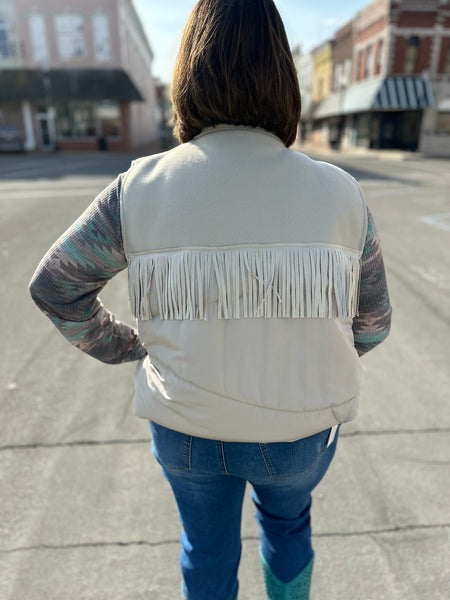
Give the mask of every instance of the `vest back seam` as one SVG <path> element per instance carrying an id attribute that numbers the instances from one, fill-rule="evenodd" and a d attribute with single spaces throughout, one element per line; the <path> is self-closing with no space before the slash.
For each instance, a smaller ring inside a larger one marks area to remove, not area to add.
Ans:
<path id="1" fill-rule="evenodd" d="M 359 393 L 343 401 L 326 405 L 319 408 L 312 408 L 299 410 L 280 408 L 279 407 L 273 408 L 258 404 L 254 404 L 241 400 L 216 392 L 209 390 L 182 377 L 176 373 L 159 360 L 155 360 L 149 355 L 149 359 L 159 371 L 158 366 L 159 364 L 172 373 L 173 377 L 183 384 L 187 384 L 193 388 L 200 390 L 205 393 L 238 403 L 255 409 L 256 410 L 263 410 L 286 413 L 298 414 L 319 412 L 325 410 L 333 410 L 357 399 L 359 395 Z"/>

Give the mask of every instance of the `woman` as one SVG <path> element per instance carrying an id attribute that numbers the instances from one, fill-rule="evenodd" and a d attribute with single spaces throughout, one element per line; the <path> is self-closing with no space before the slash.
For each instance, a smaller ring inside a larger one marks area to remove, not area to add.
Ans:
<path id="1" fill-rule="evenodd" d="M 153 451 L 173 489 L 183 527 L 181 562 L 184 596 L 189 600 L 231 600 L 237 597 L 241 510 L 246 482 L 251 483 L 261 537 L 260 555 L 268 599 L 308 599 L 313 560 L 310 526 L 311 491 L 323 476 L 335 452 L 337 427 L 356 416 L 359 390 L 359 357 L 383 340 L 389 332 L 390 308 L 382 258 L 374 223 L 355 180 L 344 171 L 289 149 L 295 138 L 300 112 L 300 91 L 283 24 L 272 0 L 200 0 L 186 25 L 173 79 L 174 130 L 182 145 L 167 152 L 137 160 L 107 188 L 45 256 L 30 285 L 33 298 L 71 342 L 102 361 L 114 363 L 139 359 L 135 380 L 135 414 L 150 420 Z M 96 297 L 109 278 L 128 267 L 131 307 L 138 322 L 138 333 L 115 320 Z"/>

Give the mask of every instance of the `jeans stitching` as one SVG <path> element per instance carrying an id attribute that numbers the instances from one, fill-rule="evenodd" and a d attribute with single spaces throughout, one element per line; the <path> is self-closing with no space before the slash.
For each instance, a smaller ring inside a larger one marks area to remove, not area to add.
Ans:
<path id="1" fill-rule="evenodd" d="M 218 441 L 217 444 L 220 465 L 222 470 L 224 471 L 226 475 L 229 475 L 226 465 L 224 451 L 224 445 L 222 441 Z"/>
<path id="2" fill-rule="evenodd" d="M 187 465 L 186 467 L 185 465 L 185 470 L 191 470 L 191 463 L 192 437 L 191 435 L 187 435 L 185 439 L 184 458 Z"/>
<path id="3" fill-rule="evenodd" d="M 259 447 L 269 476 L 271 477 L 274 476 L 274 472 L 272 464 L 267 453 L 267 451 L 266 447 L 264 443 L 259 443 Z"/>
<path id="4" fill-rule="evenodd" d="M 264 444 L 260 444 L 260 448 L 263 455 L 264 460 L 266 464 L 270 464 L 272 468 L 272 472 L 269 471 L 269 476 L 275 478 L 291 478 L 305 475 L 313 469 L 319 460 L 329 448 L 326 444 L 329 436 L 329 433 L 321 451 L 316 457 L 315 459 L 306 470 L 297 473 L 289 474 L 277 474 L 274 470 L 267 452 L 266 448 Z M 264 453 L 265 452 L 267 455 L 267 463 Z M 262 447 L 264 447 L 264 452 L 263 452 Z M 336 438 L 337 441 L 337 435 Z"/>
<path id="5" fill-rule="evenodd" d="M 186 434 L 183 444 L 183 463 L 181 466 L 176 464 L 167 464 L 166 461 L 163 461 L 158 451 L 158 449 L 154 439 L 153 438 L 154 450 L 154 455 L 157 461 L 162 467 L 164 469 L 170 471 L 186 471 L 191 470 L 191 456 L 192 436 Z M 167 429 L 163 426 L 158 425 L 149 421 L 150 425 L 153 426 L 162 428 L 162 430 Z"/>

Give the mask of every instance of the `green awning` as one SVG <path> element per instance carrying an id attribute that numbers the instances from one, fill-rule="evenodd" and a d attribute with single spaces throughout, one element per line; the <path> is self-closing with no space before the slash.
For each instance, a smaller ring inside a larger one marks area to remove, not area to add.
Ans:
<path id="1" fill-rule="evenodd" d="M 131 101 L 143 101 L 143 97 L 133 83 L 127 73 L 120 69 L 51 69 L 47 71 L 35 69 L 5 69 L 0 71 L 0 102 L 13 102 L 27 100 L 104 100 Z"/>

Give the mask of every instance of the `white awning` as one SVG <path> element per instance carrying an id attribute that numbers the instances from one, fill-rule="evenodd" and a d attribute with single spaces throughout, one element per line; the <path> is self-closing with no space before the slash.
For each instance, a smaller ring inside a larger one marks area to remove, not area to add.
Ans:
<path id="1" fill-rule="evenodd" d="M 437 107 L 438 111 L 445 112 L 450 111 L 450 98 L 444 98 L 439 102 Z"/>

